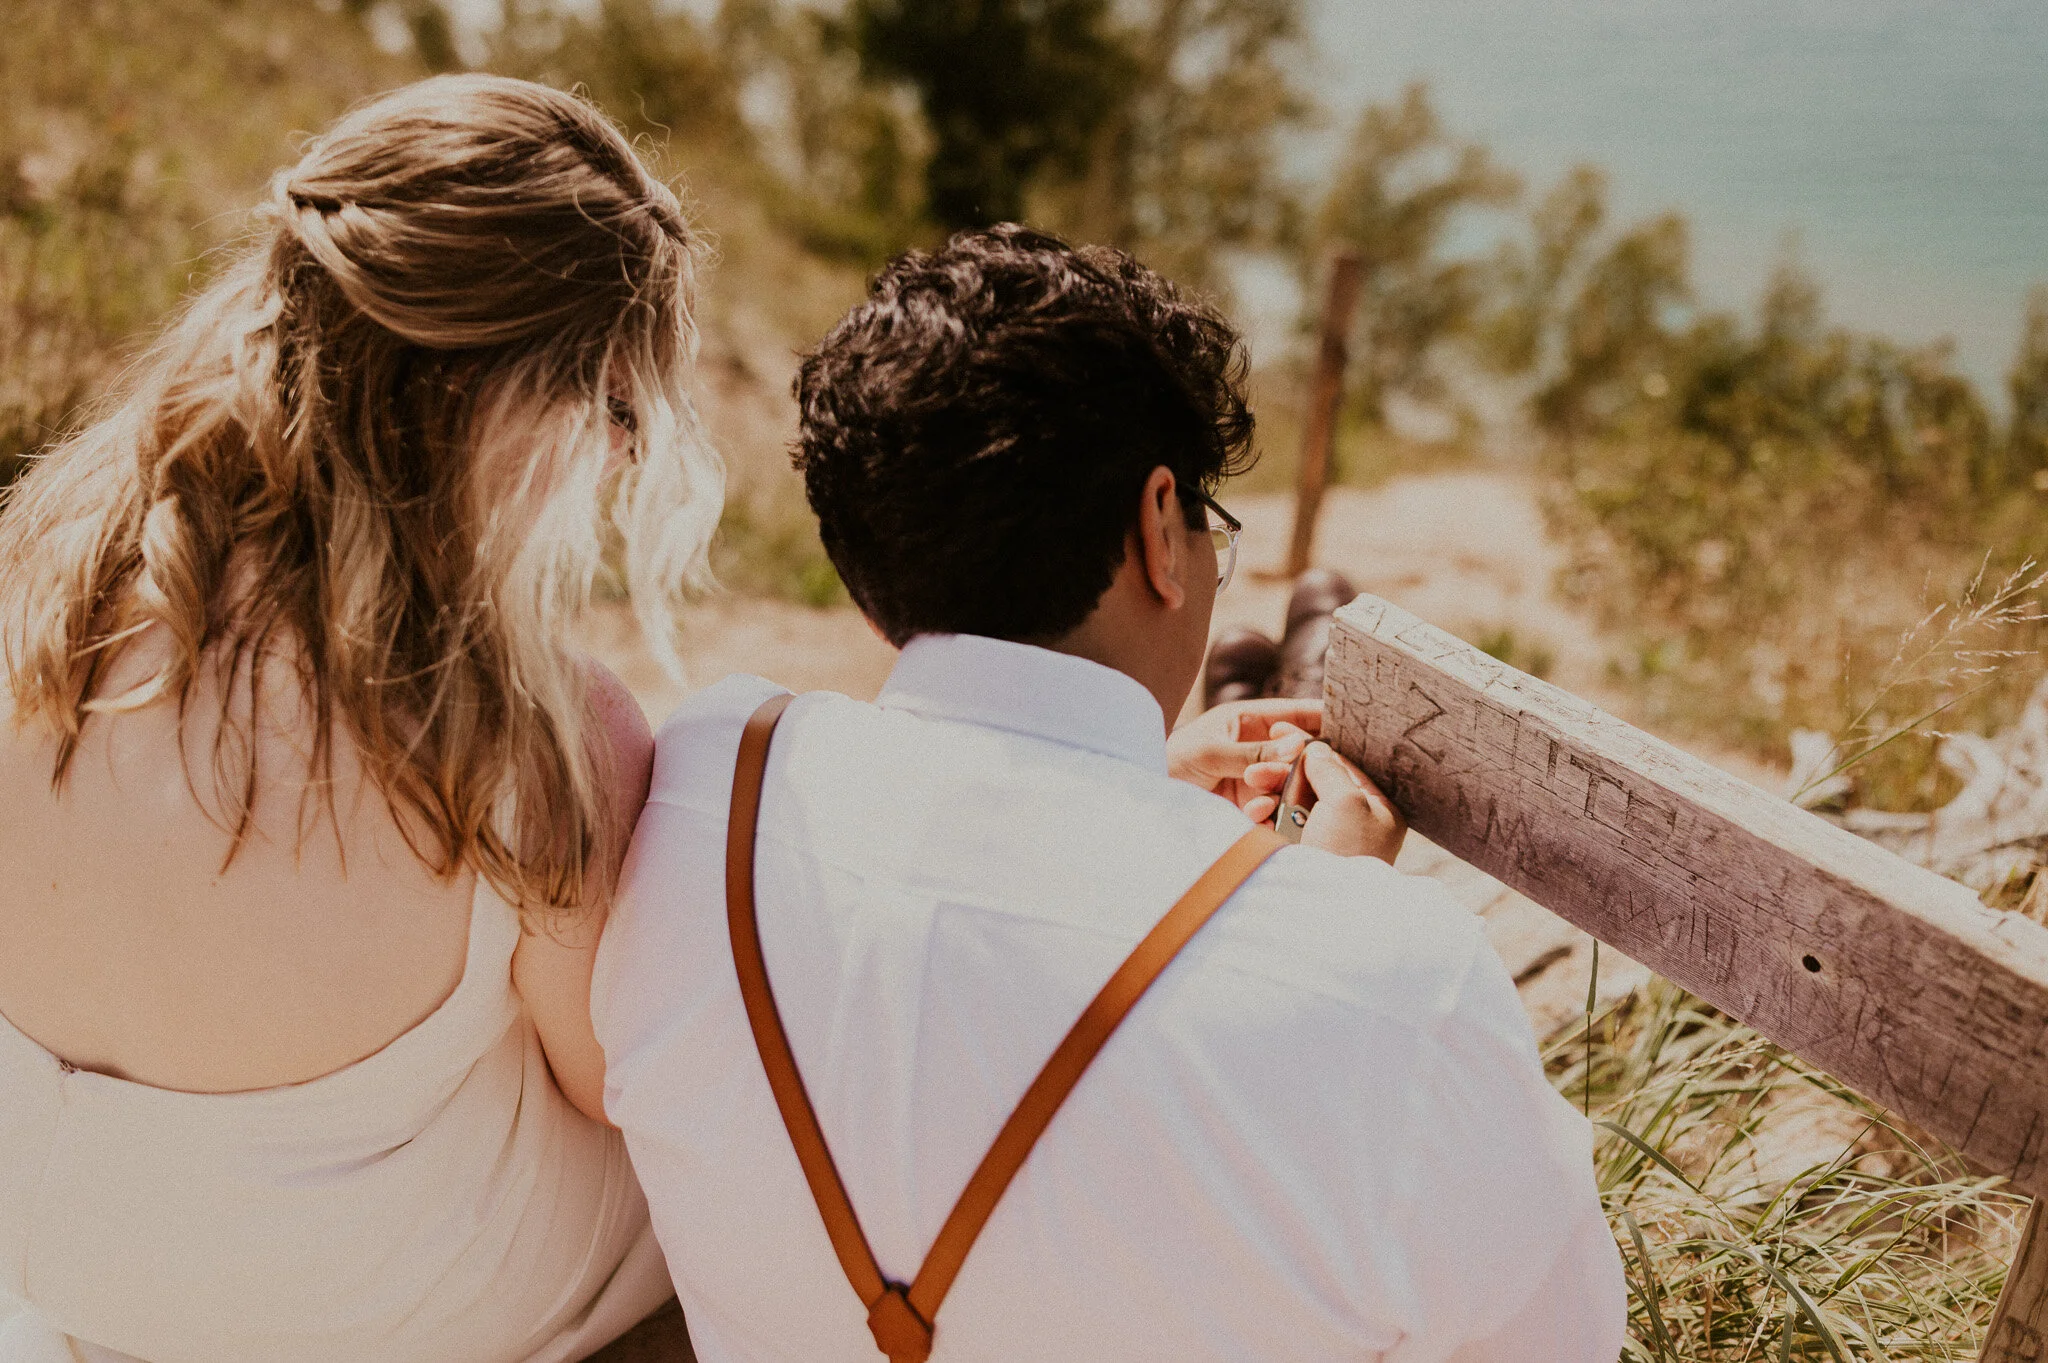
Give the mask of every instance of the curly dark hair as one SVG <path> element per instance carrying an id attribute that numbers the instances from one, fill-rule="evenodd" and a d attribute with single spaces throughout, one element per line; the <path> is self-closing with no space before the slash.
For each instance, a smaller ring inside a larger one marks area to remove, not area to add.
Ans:
<path id="1" fill-rule="evenodd" d="M 828 553 L 856 603 L 894 644 L 935 631 L 1022 641 L 1054 639 L 1082 623 L 1106 591 L 1122 561 L 1146 480 L 1161 465 L 1174 472 L 1191 525 L 1201 523 L 1194 494 L 1251 465 L 1253 420 L 1244 397 L 1247 361 L 1239 336 L 1218 313 L 1116 249 L 1077 247 L 1013 224 L 958 234 L 936 252 L 906 252 L 876 277 L 869 294 L 803 361 L 794 385 L 802 419 L 794 455 Z"/>

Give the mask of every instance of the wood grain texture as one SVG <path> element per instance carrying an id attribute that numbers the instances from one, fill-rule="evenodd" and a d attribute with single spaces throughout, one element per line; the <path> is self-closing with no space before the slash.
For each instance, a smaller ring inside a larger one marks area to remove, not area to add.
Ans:
<path id="1" fill-rule="evenodd" d="M 1698 995 L 2038 1196 L 2048 1190 L 2048 930 L 2018 915 L 1987 909 L 1972 892 L 1720 771 L 1560 690 L 1512 669 L 1389 603 L 1367 596 L 1338 612 L 1326 669 L 1326 736 L 1384 786 L 1423 835 Z"/>
<path id="2" fill-rule="evenodd" d="M 2048 1237 L 2042 1234 L 2042 1208 L 2038 1200 L 2030 1211 L 2027 1226 L 1985 1338 L 1980 1360 L 1984 1363 L 2041 1363 L 2048 1358 Z"/>

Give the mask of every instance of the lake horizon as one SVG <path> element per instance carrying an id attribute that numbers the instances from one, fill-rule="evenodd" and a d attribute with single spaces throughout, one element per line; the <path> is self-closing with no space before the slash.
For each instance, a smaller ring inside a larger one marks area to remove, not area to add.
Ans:
<path id="1" fill-rule="evenodd" d="M 1702 306 L 1751 315 L 1771 271 L 1790 255 L 1820 282 L 1829 321 L 1917 345 L 1952 336 L 1959 366 L 2000 411 L 2031 285 L 2048 282 L 2048 5 L 2036 0 L 1723 0 L 1438 0 L 1427 6 L 1375 0 L 1308 0 L 1317 71 L 1311 85 L 1330 115 L 1327 127 L 1296 142 L 1291 159 L 1305 173 L 1330 166 L 1363 105 L 1395 98 L 1411 80 L 1425 80 L 1448 127 L 1483 142 L 1539 195 L 1578 161 L 1608 172 L 1614 223 L 1630 223 L 1675 208 L 1692 224 L 1694 279 Z"/>

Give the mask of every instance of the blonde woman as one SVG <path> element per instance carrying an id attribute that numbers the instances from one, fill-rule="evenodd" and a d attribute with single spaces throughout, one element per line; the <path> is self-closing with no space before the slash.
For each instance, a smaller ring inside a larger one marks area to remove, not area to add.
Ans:
<path id="1" fill-rule="evenodd" d="M 278 177 L 254 245 L 166 332 L 98 422 L 40 460 L 0 514 L 0 934 L 0 1361 L 134 1357 L 156 1363 L 563 1360 L 586 1356 L 658 1307 L 672 1292 L 619 1137 L 601 1122 L 602 1057 L 591 1035 L 586 994 L 597 929 L 646 785 L 652 742 L 629 695 L 565 648 L 563 626 L 598 567 L 600 504 L 610 505 L 637 604 L 659 639 L 716 523 L 722 480 L 685 397 L 695 239 L 676 202 L 602 116 L 578 99 L 521 81 L 461 76 L 415 84 L 352 112 Z"/>

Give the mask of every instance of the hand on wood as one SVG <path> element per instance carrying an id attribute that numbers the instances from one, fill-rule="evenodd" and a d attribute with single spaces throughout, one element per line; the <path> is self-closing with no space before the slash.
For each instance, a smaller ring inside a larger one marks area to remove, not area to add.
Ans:
<path id="1" fill-rule="evenodd" d="M 1321 741 L 1308 745 L 1303 760 L 1304 773 L 1316 798 L 1302 836 L 1302 845 L 1319 847 L 1344 856 L 1372 856 L 1392 864 L 1408 832 L 1406 819 L 1362 770 Z"/>

